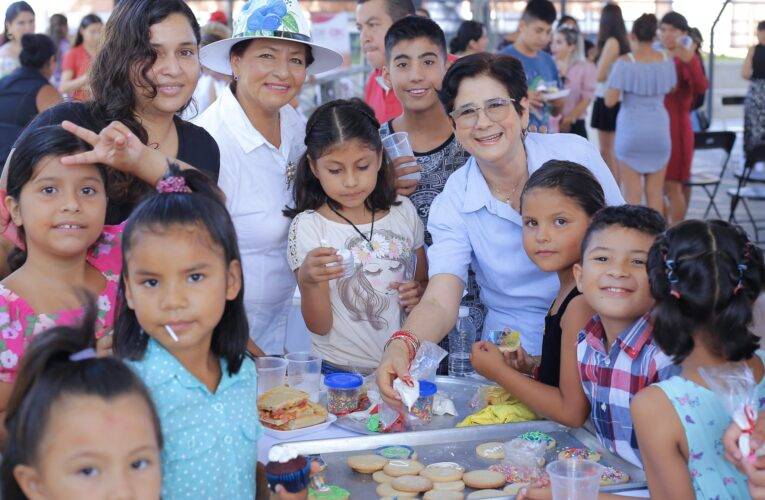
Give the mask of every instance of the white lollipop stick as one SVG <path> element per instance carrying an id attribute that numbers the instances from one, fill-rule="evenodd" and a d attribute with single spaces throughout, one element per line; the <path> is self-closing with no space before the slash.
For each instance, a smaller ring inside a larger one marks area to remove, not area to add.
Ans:
<path id="1" fill-rule="evenodd" d="M 170 337 L 176 342 L 180 341 L 179 340 L 176 334 L 173 330 L 169 325 L 166 325 L 164 326 Z"/>

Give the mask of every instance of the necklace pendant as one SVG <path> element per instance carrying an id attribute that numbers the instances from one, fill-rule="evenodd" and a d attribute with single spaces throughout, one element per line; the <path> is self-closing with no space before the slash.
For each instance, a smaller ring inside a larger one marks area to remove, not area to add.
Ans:
<path id="1" fill-rule="evenodd" d="M 288 161 L 286 168 L 286 187 L 289 188 L 294 180 L 296 173 L 296 166 L 294 162 Z"/>

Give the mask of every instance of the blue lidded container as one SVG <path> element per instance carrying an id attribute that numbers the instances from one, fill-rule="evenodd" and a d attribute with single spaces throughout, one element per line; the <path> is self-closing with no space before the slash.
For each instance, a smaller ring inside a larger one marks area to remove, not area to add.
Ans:
<path id="1" fill-rule="evenodd" d="M 437 391 L 437 386 L 435 383 L 424 380 L 419 380 L 419 397 L 411 409 L 410 413 L 425 422 L 430 422 L 432 419 L 432 409 L 434 396 Z"/>
<path id="2" fill-rule="evenodd" d="M 359 401 L 360 389 L 363 384 L 363 379 L 360 375 L 352 373 L 333 373 L 325 376 L 324 383 L 327 387 L 327 410 L 331 413 L 340 416 L 356 411 L 358 406 Z"/>

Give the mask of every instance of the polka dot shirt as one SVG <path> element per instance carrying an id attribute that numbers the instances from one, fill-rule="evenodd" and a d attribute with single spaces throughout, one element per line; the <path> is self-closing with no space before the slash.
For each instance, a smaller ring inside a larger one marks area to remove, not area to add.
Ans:
<path id="1" fill-rule="evenodd" d="M 245 359 L 238 373 L 232 376 L 228 374 L 226 360 L 221 360 L 222 378 L 214 394 L 195 377 L 169 352 L 154 339 L 150 339 L 143 360 L 128 362 L 147 386 L 154 400 L 160 418 L 165 445 L 162 455 L 163 469 L 162 499 L 254 499 L 256 495 L 257 442 L 262 430 L 258 419 L 257 404 L 257 375 L 255 363 L 249 358 Z"/>

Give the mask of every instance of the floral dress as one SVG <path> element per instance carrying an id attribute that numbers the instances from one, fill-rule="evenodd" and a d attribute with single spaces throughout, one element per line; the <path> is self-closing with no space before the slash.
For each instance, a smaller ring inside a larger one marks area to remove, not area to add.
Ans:
<path id="1" fill-rule="evenodd" d="M 27 346 L 35 336 L 55 326 L 76 324 L 83 316 L 83 309 L 63 310 L 50 314 L 37 314 L 26 300 L 0 284 L 0 382 L 14 382 L 20 362 Z M 122 262 L 121 239 L 124 224 L 115 226 L 105 226 L 101 236 L 90 249 L 87 256 L 87 262 L 101 272 L 106 279 L 106 286 L 97 299 L 97 321 L 96 338 L 100 338 L 114 327 L 115 308 Z"/>

